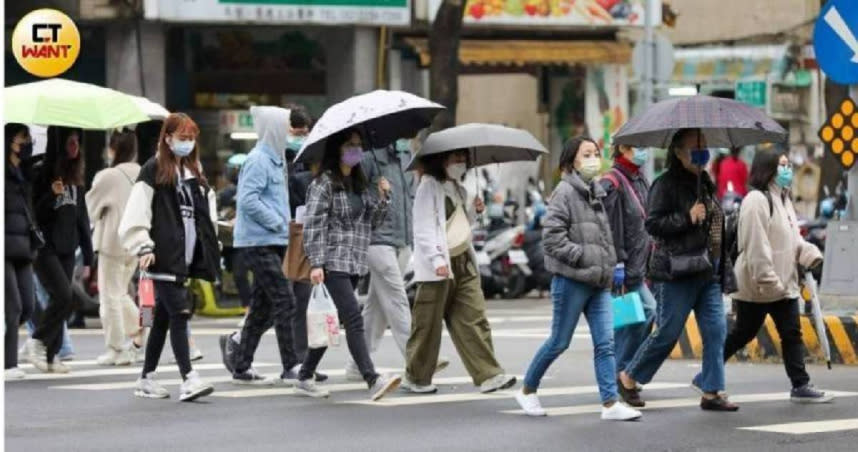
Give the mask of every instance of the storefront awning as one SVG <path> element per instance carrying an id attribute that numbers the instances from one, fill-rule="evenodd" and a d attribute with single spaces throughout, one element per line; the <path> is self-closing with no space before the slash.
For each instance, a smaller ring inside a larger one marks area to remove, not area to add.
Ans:
<path id="1" fill-rule="evenodd" d="M 677 49 L 675 53 L 675 60 L 673 76 L 673 81 L 677 82 L 695 84 L 731 84 L 741 79 L 758 77 L 764 78 L 771 74 L 779 74 L 785 65 L 786 46 L 740 46 L 691 49 Z"/>
<path id="2" fill-rule="evenodd" d="M 541 65 L 608 64 L 628 64 L 631 59 L 631 48 L 626 44 L 608 41 L 551 41 L 529 40 L 461 40 L 459 55 L 461 63 L 465 65 L 512 66 Z M 428 40 L 421 38 L 407 38 L 405 42 L 412 47 L 419 56 L 421 65 L 426 66 L 430 63 Z"/>

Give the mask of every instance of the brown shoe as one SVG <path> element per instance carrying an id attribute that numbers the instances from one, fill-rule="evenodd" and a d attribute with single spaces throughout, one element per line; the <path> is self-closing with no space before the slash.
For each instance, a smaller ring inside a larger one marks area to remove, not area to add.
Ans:
<path id="1" fill-rule="evenodd" d="M 623 400 L 627 405 L 638 408 L 645 407 L 645 403 L 640 397 L 639 391 L 635 388 L 629 389 L 624 386 L 621 380 L 618 377 L 617 383 L 618 391 Z"/>
<path id="2" fill-rule="evenodd" d="M 710 399 L 703 397 L 700 405 L 702 410 L 709 411 L 734 412 L 739 411 L 739 406 L 730 402 L 726 397 L 727 396 L 719 395 L 717 397 Z"/>

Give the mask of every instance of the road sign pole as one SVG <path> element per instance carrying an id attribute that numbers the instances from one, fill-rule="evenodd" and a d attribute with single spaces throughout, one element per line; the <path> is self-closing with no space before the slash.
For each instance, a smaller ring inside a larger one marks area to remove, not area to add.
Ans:
<path id="1" fill-rule="evenodd" d="M 846 220 L 858 221 L 858 163 L 849 170 L 847 178 L 848 192 L 846 214 Z M 858 91 L 855 86 L 851 86 L 849 92 L 851 98 L 856 99 Z"/>

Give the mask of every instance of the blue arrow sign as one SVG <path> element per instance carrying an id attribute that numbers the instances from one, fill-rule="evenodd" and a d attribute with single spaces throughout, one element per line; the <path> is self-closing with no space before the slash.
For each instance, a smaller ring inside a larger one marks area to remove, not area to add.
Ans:
<path id="1" fill-rule="evenodd" d="M 813 37 L 815 55 L 820 67 L 826 75 L 837 83 L 849 85 L 858 83 L 858 28 L 858 1 L 852 0 L 830 0 L 822 9 L 815 25 Z"/>

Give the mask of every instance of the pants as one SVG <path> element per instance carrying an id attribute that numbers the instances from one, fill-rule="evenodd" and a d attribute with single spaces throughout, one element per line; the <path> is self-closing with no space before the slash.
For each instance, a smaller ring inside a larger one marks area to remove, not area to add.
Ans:
<path id="1" fill-rule="evenodd" d="M 446 324 L 452 340 L 474 384 L 478 385 L 503 372 L 494 355 L 490 326 L 485 313 L 486 305 L 475 264 L 470 260 L 469 252 L 451 259 L 453 279 L 419 283 L 412 312 L 411 334 L 407 344 L 406 372 L 408 380 L 421 386 L 431 384 L 441 346 L 442 320 Z"/>
<path id="2" fill-rule="evenodd" d="M 614 331 L 615 352 L 617 368 L 618 371 L 624 370 L 648 335 L 651 331 L 656 310 L 656 302 L 649 288 L 644 282 L 639 285 L 626 288 L 630 292 L 637 291 L 640 295 L 644 310 L 646 321 L 642 323 L 628 326 Z"/>
<path id="3" fill-rule="evenodd" d="M 155 294 L 155 303 L 153 323 L 146 346 L 145 359 L 142 373 L 144 377 L 149 373 L 156 370 L 166 339 L 167 331 L 169 330 L 172 349 L 181 375 L 183 379 L 192 371 L 190 359 L 188 336 L 188 323 L 191 313 L 187 295 L 187 288 L 181 283 L 158 281 L 153 281 Z"/>
<path id="4" fill-rule="evenodd" d="M 296 357 L 299 361 L 303 362 L 306 357 L 308 349 L 307 317 L 307 310 L 312 288 L 311 283 L 297 282 L 293 282 L 292 286 L 295 297 L 295 311 L 292 319 L 293 337 L 293 345 Z"/>
<path id="5" fill-rule="evenodd" d="M 657 328 L 649 335 L 626 368 L 626 372 L 635 380 L 643 384 L 649 383 L 660 367 L 672 351 L 682 332 L 689 314 L 694 309 L 697 324 L 703 340 L 703 359 L 700 386 L 704 392 L 712 394 L 725 389 L 724 362 L 723 357 L 726 334 L 726 321 L 720 284 L 709 278 L 688 278 L 680 280 L 656 283 L 654 287 L 656 299 L 658 303 L 656 321 Z"/>
<path id="6" fill-rule="evenodd" d="M 553 302 L 552 334 L 537 352 L 525 375 L 525 386 L 531 389 L 537 389 L 543 376 L 551 364 L 569 347 L 581 314 L 586 316 L 592 338 L 594 349 L 594 365 L 601 401 L 605 403 L 617 400 L 616 366 L 614 356 L 613 329 L 613 315 L 611 297 L 607 290 L 581 283 L 556 274 L 552 280 L 551 291 Z"/>
<path id="7" fill-rule="evenodd" d="M 129 283 L 137 267 L 137 259 L 133 257 L 117 257 L 101 254 L 97 271 L 100 304 L 99 313 L 105 336 L 105 346 L 109 349 L 120 351 L 124 349 L 129 338 L 139 333 L 139 313 L 138 309 L 128 292 Z"/>
<path id="8" fill-rule="evenodd" d="M 788 376 L 794 389 L 809 384 L 810 378 L 806 371 L 803 356 L 803 346 L 798 307 L 795 299 L 785 299 L 776 302 L 768 303 L 755 303 L 736 300 L 736 322 L 733 328 L 727 336 L 724 348 L 724 361 L 726 361 L 753 339 L 762 326 L 767 315 L 771 315 L 781 340 L 784 364 Z"/>
<path id="9" fill-rule="evenodd" d="M 404 270 L 399 255 L 402 251 L 390 246 L 376 245 L 368 248 L 368 263 L 370 271 L 370 282 L 367 300 L 363 312 L 363 320 L 366 328 L 365 335 L 366 341 L 371 353 L 376 351 L 389 325 L 396 345 L 405 357 L 411 326 L 411 314 L 404 283 L 403 274 Z"/>
<path id="10" fill-rule="evenodd" d="M 370 387 L 374 384 L 378 376 L 368 350 L 364 336 L 364 326 L 360 308 L 354 292 L 358 276 L 337 272 L 327 272 L 325 279 L 325 285 L 337 309 L 339 320 L 345 325 L 347 345 L 352 358 L 357 365 L 361 374 Z M 315 349 L 309 349 L 300 371 L 299 379 L 304 380 L 313 378 L 318 365 L 324 355 L 327 347 Z"/>
<path id="11" fill-rule="evenodd" d="M 223 255 L 226 269 L 231 272 L 237 289 L 242 307 L 249 307 L 252 295 L 252 291 L 249 278 L 249 269 L 245 261 L 244 254 L 238 249 L 232 247 L 228 247 L 223 249 Z"/>
<path id="12" fill-rule="evenodd" d="M 285 254 L 285 247 L 249 247 L 240 249 L 246 262 L 254 275 L 251 301 L 248 314 L 241 332 L 240 341 L 236 348 L 235 361 L 235 373 L 243 373 L 251 367 L 254 355 L 263 334 L 274 325 L 281 361 L 284 371 L 292 368 L 299 362 L 293 348 L 292 318 L 295 301 L 289 282 L 282 272 L 282 261 Z"/>
<path id="13" fill-rule="evenodd" d="M 6 259 L 4 268 L 5 274 L 5 298 L 4 302 L 5 318 L 5 328 L 4 369 L 17 368 L 18 344 L 18 329 L 21 323 L 25 322 L 32 314 L 34 297 L 33 280 L 33 268 L 31 262 Z"/>
<path id="14" fill-rule="evenodd" d="M 42 342 L 46 347 L 46 360 L 50 363 L 61 348 L 63 336 L 63 328 L 69 315 L 77 308 L 72 289 L 72 278 L 74 266 L 74 255 L 62 256 L 42 250 L 34 263 L 35 272 L 51 299 L 32 337 Z"/>
<path id="15" fill-rule="evenodd" d="M 36 322 L 40 320 L 51 301 L 47 291 L 36 276 L 34 275 L 33 280 L 33 284 L 35 291 L 35 301 L 33 313 L 26 325 L 28 333 L 31 338 L 36 329 Z M 62 344 L 57 355 L 61 358 L 74 354 L 73 345 L 68 328 L 68 321 L 63 323 L 62 340 Z"/>

